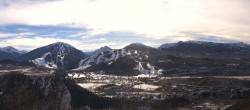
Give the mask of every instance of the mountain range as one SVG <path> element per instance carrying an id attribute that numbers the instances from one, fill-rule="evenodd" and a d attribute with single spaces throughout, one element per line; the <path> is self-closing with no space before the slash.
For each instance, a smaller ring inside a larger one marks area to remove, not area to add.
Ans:
<path id="1" fill-rule="evenodd" d="M 185 42 L 179 41 L 181 42 L 175 43 L 164 44 L 159 47 L 160 50 L 170 51 L 189 52 L 198 52 L 215 53 L 227 53 L 238 52 L 249 53 L 250 51 L 250 45 L 245 43 L 217 43 L 201 41 L 189 41 Z"/>
<path id="2" fill-rule="evenodd" d="M 86 54 L 67 43 L 59 42 L 35 49 L 29 52 L 19 51 L 11 46 L 0 49 L 0 63 L 3 64 L 11 62 L 11 64 L 19 64 L 17 65 L 27 64 L 31 65 L 32 64 L 41 67 L 56 69 L 65 69 L 73 71 L 92 72 L 103 73 L 107 74 L 130 75 L 140 74 L 165 75 L 172 75 L 185 74 L 190 75 L 191 73 L 200 74 L 209 74 L 217 72 L 221 72 L 222 70 L 216 68 L 229 68 L 222 72 L 226 74 L 234 74 L 237 72 L 241 74 L 248 74 L 241 69 L 234 71 L 229 70 L 232 67 L 227 65 L 238 65 L 245 64 L 244 68 L 248 68 L 248 60 L 250 52 L 250 45 L 243 43 L 218 43 L 199 41 L 192 41 L 180 42 L 182 41 L 175 43 L 167 43 L 162 45 L 158 48 L 154 48 L 140 43 L 133 43 L 121 49 L 112 49 L 106 46 L 102 47 L 99 49 L 88 54 Z M 20 62 L 18 63 L 12 63 L 14 62 Z M 210 69 L 203 69 L 208 68 Z"/>

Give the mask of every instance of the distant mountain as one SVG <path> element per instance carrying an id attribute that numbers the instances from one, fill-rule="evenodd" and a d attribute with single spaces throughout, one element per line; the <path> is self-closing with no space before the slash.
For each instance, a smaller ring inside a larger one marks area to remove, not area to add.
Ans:
<path id="1" fill-rule="evenodd" d="M 216 43 L 212 42 L 198 41 L 189 41 L 183 42 L 181 41 L 177 43 L 164 44 L 159 47 L 160 50 L 170 51 L 183 52 L 195 52 L 212 53 L 222 53 L 222 52 L 226 53 L 239 52 L 250 53 L 250 46 L 249 44 L 241 43 Z"/>
<path id="2" fill-rule="evenodd" d="M 1 48 L 1 51 L 12 53 L 16 52 L 17 53 L 21 52 L 19 51 L 13 47 L 12 46 L 9 46 Z"/>
<path id="3" fill-rule="evenodd" d="M 111 51 L 113 49 L 109 48 L 111 47 L 106 46 L 102 47 L 94 51 L 84 52 L 86 54 L 90 56 L 96 54 L 103 52 Z"/>
<path id="4" fill-rule="evenodd" d="M 163 44 L 158 48 L 163 50 L 166 49 L 170 48 L 176 46 L 177 46 L 178 43 L 165 43 L 167 44 Z"/>
<path id="5" fill-rule="evenodd" d="M 83 58 L 87 57 L 87 55 L 82 52 L 69 44 L 61 42 L 57 42 L 43 47 L 38 48 L 29 52 L 25 54 L 24 54 L 17 59 L 22 60 L 30 60 L 35 64 L 38 66 L 43 66 L 49 68 L 69 68 L 67 69 L 73 68 L 76 66 L 77 62 L 78 62 Z"/>
<path id="6" fill-rule="evenodd" d="M 141 44 L 133 44 L 128 46 L 127 45 L 124 49 L 120 49 L 103 52 L 94 54 L 80 61 L 79 66 L 76 70 L 84 71 L 89 72 L 104 72 L 107 74 L 126 75 L 146 74 L 151 74 L 158 75 L 162 73 L 162 70 L 155 66 L 151 65 L 149 59 L 148 61 L 149 55 L 147 48 L 151 51 L 154 50 L 154 51 L 156 50 L 152 48 Z"/>
<path id="7" fill-rule="evenodd" d="M 15 59 L 26 52 L 23 51 L 20 51 L 11 46 L 7 46 L 7 47 L 0 48 L 0 59 Z"/>
<path id="8" fill-rule="evenodd" d="M 124 49 L 131 50 L 136 50 L 146 52 L 153 52 L 158 50 L 152 47 L 148 46 L 147 46 L 141 43 L 133 43 L 125 47 L 124 48 Z"/>
<path id="9" fill-rule="evenodd" d="M 28 51 L 24 50 L 18 52 L 22 54 L 28 53 Z"/>
<path id="10" fill-rule="evenodd" d="M 102 47 L 96 50 L 92 53 L 92 55 L 95 54 L 103 52 L 111 51 L 112 49 L 109 47 L 107 46 L 103 46 L 105 47 Z"/>
<path id="11" fill-rule="evenodd" d="M 86 51 L 88 52 L 84 51 L 85 54 L 89 56 L 92 55 L 93 52 L 91 51 Z"/>

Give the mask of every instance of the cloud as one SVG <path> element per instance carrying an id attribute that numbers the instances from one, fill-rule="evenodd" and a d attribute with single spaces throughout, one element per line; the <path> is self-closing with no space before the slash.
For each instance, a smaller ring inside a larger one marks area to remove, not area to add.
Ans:
<path id="1" fill-rule="evenodd" d="M 78 32 L 68 36 L 69 37 L 79 37 L 84 39 L 94 37 L 98 35 L 106 34 L 110 32 L 111 31 L 97 29 L 95 30 L 89 30 Z"/>
<path id="2" fill-rule="evenodd" d="M 13 34 L 7 33 L 0 33 L 0 38 L 5 38 L 11 36 Z"/>
<path id="3" fill-rule="evenodd" d="M 9 5 L 0 10 L 0 24 L 11 24 L 44 25 L 59 25 L 86 28 L 90 30 L 89 32 L 77 33 L 70 37 L 75 37 L 90 38 L 94 36 L 110 32 L 125 32 L 139 34 L 149 38 L 158 39 L 167 39 L 172 38 L 178 40 L 191 40 L 195 39 L 195 36 L 183 35 L 183 32 L 190 31 L 201 34 L 208 35 L 214 35 L 229 39 L 250 42 L 248 38 L 250 35 L 250 1 L 246 0 L 178 0 L 93 0 L 57 0 L 53 1 L 45 0 L 37 0 L 40 2 L 33 2 L 33 0 L 21 0 L 21 2 L 8 2 Z M 1 1 L 0 4 L 4 4 Z"/>
<path id="4" fill-rule="evenodd" d="M 0 38 L 4 38 L 13 37 L 22 37 L 34 35 L 36 34 L 31 32 L 15 33 L 1 33 L 0 31 Z"/>

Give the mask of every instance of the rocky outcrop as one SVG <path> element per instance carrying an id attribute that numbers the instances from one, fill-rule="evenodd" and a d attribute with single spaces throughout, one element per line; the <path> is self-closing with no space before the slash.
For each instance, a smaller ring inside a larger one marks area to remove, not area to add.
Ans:
<path id="1" fill-rule="evenodd" d="M 56 74 L 44 76 L 29 75 L 29 76 L 18 73 L 13 73 L 7 74 L 0 76 L 0 106 L 1 110 L 18 110 L 16 109 L 23 110 L 53 110 L 57 109 L 64 110 L 78 109 L 86 107 L 86 106 L 91 108 L 100 109 L 106 108 L 115 105 L 115 99 L 101 98 L 90 92 L 76 85 L 74 81 L 64 78 L 63 72 L 57 72 Z"/>

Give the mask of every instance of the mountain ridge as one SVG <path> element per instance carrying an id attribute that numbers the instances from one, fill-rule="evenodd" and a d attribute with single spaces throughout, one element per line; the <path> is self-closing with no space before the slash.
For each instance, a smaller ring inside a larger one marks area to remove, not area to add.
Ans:
<path id="1" fill-rule="evenodd" d="M 22 50 L 23 51 L 18 50 L 15 48 L 11 46 L 6 46 L 8 47 L 4 47 L 0 48 L 0 59 L 9 59 L 13 60 L 22 55 L 23 53 L 24 55 L 26 51 Z"/>
<path id="2" fill-rule="evenodd" d="M 52 68 L 60 68 L 58 67 L 72 68 L 74 67 L 76 62 L 81 61 L 79 60 L 88 56 L 82 52 L 69 44 L 61 42 L 55 42 L 57 43 L 50 44 L 46 46 L 41 47 L 33 50 L 19 57 L 19 60 L 32 60 L 32 62 L 39 66 L 42 66 Z"/>
<path id="3" fill-rule="evenodd" d="M 197 52 L 214 53 L 218 53 L 227 52 L 225 53 L 236 52 L 249 53 L 250 51 L 250 45 L 245 43 L 217 43 L 213 42 L 199 41 L 188 41 L 184 42 L 180 41 L 181 42 L 173 43 L 168 43 L 161 45 L 158 49 L 165 51 L 172 51 L 185 52 L 189 51 L 190 52 Z"/>
<path id="4" fill-rule="evenodd" d="M 162 73 L 165 74 L 171 74 L 182 73 L 184 69 L 180 69 L 180 67 L 187 69 L 184 71 L 188 71 L 193 70 L 187 68 L 193 68 L 200 67 L 201 64 L 207 66 L 211 64 L 211 62 L 218 67 L 222 65 L 234 65 L 232 63 L 241 62 L 242 64 L 242 59 L 246 59 L 248 54 L 250 53 L 250 48 L 249 44 L 241 43 L 219 43 L 200 41 L 188 41 L 186 42 L 180 42 L 168 44 L 162 44 L 159 48 L 155 48 L 145 45 L 141 43 L 133 43 L 121 49 L 111 49 L 107 47 L 102 47 L 109 49 L 105 49 L 99 48 L 103 51 L 98 51 L 94 54 L 88 56 L 81 51 L 77 49 L 69 44 L 61 42 L 57 42 L 52 44 L 35 49 L 25 54 L 20 57 L 19 61 L 25 61 L 24 63 L 20 62 L 9 61 L 7 60 L 1 62 L 10 62 L 10 64 L 21 64 L 32 65 L 28 63 L 30 62 L 41 67 L 56 69 L 63 69 L 79 71 L 86 72 L 98 72 L 108 74 L 122 74 L 126 75 L 147 74 L 153 74 L 158 75 Z M 220 58 L 221 62 L 217 62 L 217 58 Z"/>

